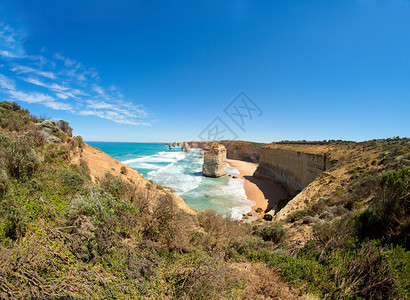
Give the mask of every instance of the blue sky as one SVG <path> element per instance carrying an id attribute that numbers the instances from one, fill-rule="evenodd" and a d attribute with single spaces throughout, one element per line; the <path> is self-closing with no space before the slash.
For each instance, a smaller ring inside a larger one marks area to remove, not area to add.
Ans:
<path id="1" fill-rule="evenodd" d="M 101 0 L 19 1 L 1 0 L 0 5 L 0 98 L 19 103 L 36 115 L 45 114 L 51 118 L 67 120 L 73 127 L 75 135 L 82 135 L 85 140 L 106 141 L 163 142 L 169 141 L 199 140 L 198 136 L 217 116 L 239 139 L 266 142 L 297 139 L 316 140 L 331 139 L 362 140 L 410 135 L 410 0 L 374 1 L 177 1 L 111 1 Z M 261 112 L 254 110 L 252 115 L 242 116 L 242 129 L 223 111 L 241 92 L 245 92 Z"/>

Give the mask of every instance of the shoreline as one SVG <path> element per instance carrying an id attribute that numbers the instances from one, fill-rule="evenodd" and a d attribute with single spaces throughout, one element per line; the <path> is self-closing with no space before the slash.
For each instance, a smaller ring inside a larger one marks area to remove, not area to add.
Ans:
<path id="1" fill-rule="evenodd" d="M 280 185 L 273 182 L 258 178 L 254 177 L 253 175 L 258 165 L 257 163 L 254 163 L 231 159 L 227 159 L 226 162 L 232 167 L 236 168 L 240 173 L 237 177 L 244 179 L 244 187 L 246 195 L 248 199 L 257 203 L 250 208 L 254 211 L 259 208 L 263 209 L 263 214 L 274 208 L 279 200 L 285 198 L 287 195 L 287 193 Z"/>

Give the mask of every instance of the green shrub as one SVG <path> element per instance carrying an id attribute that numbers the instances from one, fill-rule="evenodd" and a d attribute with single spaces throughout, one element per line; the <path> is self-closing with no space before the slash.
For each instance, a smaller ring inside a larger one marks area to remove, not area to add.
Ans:
<path id="1" fill-rule="evenodd" d="M 1 197 L 7 193 L 9 188 L 9 180 L 7 175 L 5 171 L 1 169 L 0 170 L 0 197 Z"/>
<path id="2" fill-rule="evenodd" d="M 10 141 L 8 145 L 4 148 L 5 156 L 5 164 L 8 171 L 10 175 L 17 178 L 30 175 L 35 172 L 39 165 L 39 161 L 35 152 L 31 147 L 32 145 L 31 141 L 25 136 L 21 136 L 15 140 Z"/>
<path id="3" fill-rule="evenodd" d="M 338 252 L 333 254 L 330 264 L 334 278 L 335 288 L 330 294 L 330 298 L 343 298 L 355 296 L 366 299 L 395 299 L 397 294 L 396 276 L 392 268 L 392 262 L 383 252 L 383 248 L 377 246 L 370 242 L 367 242 L 358 249 Z"/>
<path id="4" fill-rule="evenodd" d="M 127 168 L 125 166 L 121 166 L 120 170 L 121 174 L 126 175 L 127 173 Z"/>
<path id="5" fill-rule="evenodd" d="M 62 131 L 67 134 L 71 137 L 72 135 L 73 128 L 70 127 L 68 122 L 67 122 L 63 120 L 59 120 L 58 123 L 59 126 Z"/>
<path id="6" fill-rule="evenodd" d="M 65 194 L 73 194 L 79 190 L 82 186 L 84 182 L 84 180 L 79 174 L 68 169 L 65 169 L 61 171 L 60 175 L 62 187 Z"/>
<path id="7" fill-rule="evenodd" d="M 259 236 L 265 241 L 270 241 L 274 243 L 279 243 L 283 237 L 286 231 L 283 227 L 283 225 L 278 223 L 273 226 L 267 226 L 257 230 L 256 233 Z"/>
<path id="8" fill-rule="evenodd" d="M 129 191 L 132 195 L 132 185 L 127 182 L 122 181 L 119 177 L 115 176 L 108 172 L 107 172 L 104 177 L 101 181 L 101 186 L 104 190 L 112 195 L 117 198 L 121 198 L 129 196 L 133 196 L 128 194 Z"/>
<path id="9" fill-rule="evenodd" d="M 313 214 L 312 210 L 308 209 L 304 210 L 300 210 L 293 213 L 287 216 L 286 221 L 292 223 L 299 220 L 303 218 L 303 217 L 310 216 Z"/>

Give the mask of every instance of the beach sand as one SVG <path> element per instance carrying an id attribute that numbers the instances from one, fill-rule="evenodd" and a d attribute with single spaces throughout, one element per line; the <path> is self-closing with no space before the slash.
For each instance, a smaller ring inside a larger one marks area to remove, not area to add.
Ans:
<path id="1" fill-rule="evenodd" d="M 258 208 L 262 208 L 264 212 L 268 212 L 270 210 L 275 207 L 276 203 L 287 196 L 286 192 L 280 185 L 273 182 L 257 178 L 253 176 L 258 164 L 254 163 L 241 161 L 237 160 L 227 159 L 226 162 L 231 166 L 239 170 L 240 174 L 237 176 L 245 180 L 244 185 L 245 192 L 248 199 L 253 201 L 256 203 L 252 208 L 254 211 Z"/>

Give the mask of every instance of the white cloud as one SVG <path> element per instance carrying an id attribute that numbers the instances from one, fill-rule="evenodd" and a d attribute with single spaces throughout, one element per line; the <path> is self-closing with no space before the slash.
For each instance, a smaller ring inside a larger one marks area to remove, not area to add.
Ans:
<path id="1" fill-rule="evenodd" d="M 27 66 L 15 65 L 11 68 L 11 71 L 15 72 L 18 74 L 23 74 L 30 73 L 45 77 L 51 79 L 56 79 L 56 75 L 53 72 L 45 71 L 38 70 Z"/>
<path id="2" fill-rule="evenodd" d="M 21 56 L 18 56 L 18 55 L 6 50 L 0 50 L 0 55 L 5 56 L 3 57 L 14 58 L 18 58 Z"/>
<path id="3" fill-rule="evenodd" d="M 70 67 L 74 65 L 76 62 L 76 61 L 69 58 L 65 57 L 59 53 L 57 53 L 53 56 L 58 60 L 64 61 L 63 62 L 66 67 Z"/>
<path id="4" fill-rule="evenodd" d="M 99 94 L 102 95 L 106 94 L 105 93 L 104 89 L 99 86 L 94 84 L 93 86 L 93 90 Z"/>
<path id="5" fill-rule="evenodd" d="M 9 93 L 13 99 L 13 100 L 17 100 L 22 101 L 28 103 L 36 103 L 49 102 L 54 100 L 51 96 L 42 93 L 34 92 L 27 92 L 12 90 L 13 91 L 9 91 Z"/>
<path id="6" fill-rule="evenodd" d="M 68 90 L 70 88 L 54 83 L 48 84 L 43 82 L 36 78 L 30 77 L 26 77 L 28 78 L 21 78 L 22 80 L 35 85 L 39 86 L 55 91 L 59 92 Z"/>
<path id="7" fill-rule="evenodd" d="M 26 55 L 22 46 L 23 35 L 7 25 L 0 23 L 0 62 L 3 58 L 6 75 L 0 74 L 0 91 L 15 100 L 23 101 L 29 103 L 38 103 L 56 110 L 64 110 L 74 114 L 85 116 L 93 116 L 109 120 L 117 123 L 135 125 L 149 125 L 149 115 L 142 106 L 136 105 L 126 100 L 123 94 L 113 85 L 101 86 L 98 72 L 92 68 L 87 68 L 82 63 L 56 52 L 52 57 L 46 57 L 47 50 L 43 47 L 39 53 Z M 23 81 L 32 85 L 23 84 L 24 90 L 19 86 Z"/>
<path id="8" fill-rule="evenodd" d="M 73 107 L 69 104 L 56 101 L 47 101 L 43 104 L 46 106 L 53 109 L 58 110 L 71 110 L 72 108 Z"/>
<path id="9" fill-rule="evenodd" d="M 24 56 L 24 52 L 23 45 L 22 41 L 24 37 L 21 32 L 17 32 L 7 24 L 1 23 L 0 26 L 0 46 L 2 49 L 0 53 L 1 56 L 9 58 L 20 58 Z"/>
<path id="10" fill-rule="evenodd" d="M 15 83 L 12 79 L 5 76 L 1 74 L 0 75 L 0 87 L 7 90 L 15 90 Z"/>

